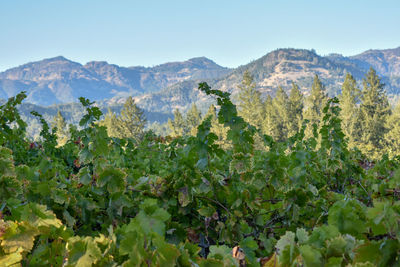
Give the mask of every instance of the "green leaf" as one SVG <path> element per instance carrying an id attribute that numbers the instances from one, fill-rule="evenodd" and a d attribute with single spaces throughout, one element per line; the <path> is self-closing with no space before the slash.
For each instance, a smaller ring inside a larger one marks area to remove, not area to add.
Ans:
<path id="1" fill-rule="evenodd" d="M 325 241 L 331 239 L 340 235 L 339 231 L 338 230 L 335 226 L 331 225 L 322 225 L 324 226 L 316 227 L 313 231 L 309 239 L 308 244 L 310 244 L 314 246 L 314 247 L 321 248 L 325 247 Z"/>
<path id="2" fill-rule="evenodd" d="M 39 227 L 48 227 L 53 226 L 57 228 L 62 226 L 62 222 L 58 219 L 57 218 L 52 211 L 48 210 L 46 206 L 37 204 L 35 203 L 30 203 L 18 209 L 20 216 L 20 220 L 28 222 L 34 226 Z"/>
<path id="3" fill-rule="evenodd" d="M 207 206 L 200 208 L 198 211 L 200 215 L 206 217 L 210 217 L 216 212 L 214 207 L 205 207 Z"/>
<path id="4" fill-rule="evenodd" d="M 343 258 L 341 257 L 330 257 L 327 262 L 325 266 L 328 267 L 342 267 Z"/>
<path id="5" fill-rule="evenodd" d="M 74 226 L 76 222 L 75 218 L 71 216 L 69 212 L 66 210 L 63 211 L 63 216 L 69 227 L 73 227 Z"/>
<path id="6" fill-rule="evenodd" d="M 174 245 L 164 242 L 159 236 L 154 242 L 155 245 L 157 249 L 156 251 L 157 255 L 157 259 L 156 264 L 159 266 L 172 266 L 170 267 L 176 266 L 177 262 L 177 258 L 180 256 L 180 252 Z"/>
<path id="7" fill-rule="evenodd" d="M 143 239 L 139 236 L 138 232 L 128 231 L 123 234 L 124 238 L 121 241 L 119 248 L 119 253 L 122 255 L 127 255 L 134 251 L 137 251 L 137 247 L 141 249 L 138 250 L 145 252 L 144 251 Z"/>
<path id="8" fill-rule="evenodd" d="M 76 236 L 69 239 L 67 244 L 68 254 L 69 255 L 68 260 L 67 266 L 71 266 L 82 267 L 91 266 L 102 259 L 102 254 L 100 249 L 95 242 L 92 237 L 80 237 Z"/>
<path id="9" fill-rule="evenodd" d="M 89 185 L 92 180 L 92 176 L 88 167 L 84 167 L 80 169 L 77 175 L 78 175 L 79 179 L 79 182 L 85 185 Z"/>
<path id="10" fill-rule="evenodd" d="M 380 249 L 381 243 L 376 241 L 370 241 L 360 246 L 355 249 L 355 254 L 354 261 L 357 262 L 369 262 L 377 264 L 379 263 L 382 256 Z"/>
<path id="11" fill-rule="evenodd" d="M 233 258 L 232 253 L 232 249 L 224 245 L 218 246 L 212 245 L 214 246 L 210 246 L 210 252 L 207 258 L 210 259 L 215 259 L 219 260 L 223 262 L 223 265 L 221 266 L 234 266 L 236 263 L 236 259 Z"/>
<path id="12" fill-rule="evenodd" d="M 303 244 L 307 242 L 309 238 L 309 236 L 307 232 L 304 228 L 298 228 L 296 231 L 296 236 L 299 243 L 299 244 Z"/>
<path id="13" fill-rule="evenodd" d="M 341 257 L 346 251 L 347 242 L 346 241 L 342 236 L 337 236 L 339 237 L 336 237 L 327 241 L 327 252 L 326 252 L 328 257 Z"/>
<path id="14" fill-rule="evenodd" d="M 183 187 L 184 188 L 179 189 L 178 198 L 180 205 L 183 207 L 187 206 L 191 201 L 191 197 L 188 190 L 189 190 L 187 186 Z"/>
<path id="15" fill-rule="evenodd" d="M 329 210 L 328 220 L 329 224 L 337 227 L 341 233 L 347 234 L 356 235 L 366 232 L 366 224 L 365 207 L 361 203 L 356 200 L 350 200 L 345 200 L 337 201 Z"/>
<path id="16" fill-rule="evenodd" d="M 293 232 L 287 231 L 278 241 L 276 245 L 279 261 L 280 264 L 285 265 L 291 265 L 295 258 L 298 253 L 297 249 L 295 246 L 295 235 Z"/>
<path id="17" fill-rule="evenodd" d="M 304 261 L 306 267 L 318 267 L 323 266 L 323 259 L 321 254 L 320 251 L 308 245 L 303 245 L 299 247 L 299 249 L 300 253 Z"/>
<path id="18" fill-rule="evenodd" d="M 121 192 L 125 191 L 126 185 L 126 173 L 121 170 L 122 169 L 115 168 L 110 166 L 106 168 L 99 174 L 98 183 L 99 186 L 102 187 L 106 186 L 108 192 L 111 193 Z"/>

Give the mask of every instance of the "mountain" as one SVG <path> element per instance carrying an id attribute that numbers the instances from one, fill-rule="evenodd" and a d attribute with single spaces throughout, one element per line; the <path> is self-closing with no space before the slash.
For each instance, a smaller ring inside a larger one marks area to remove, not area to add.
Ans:
<path id="1" fill-rule="evenodd" d="M 258 59 L 234 69 L 221 67 L 211 60 L 204 57 L 194 58 L 186 61 L 167 63 L 152 67 L 122 67 L 102 61 L 95 61 L 82 65 L 62 57 L 57 57 L 27 64 L 0 73 L 0 98 L 6 98 L 15 94 L 19 91 L 24 90 L 28 92 L 28 102 L 44 105 L 57 103 L 76 102 L 78 97 L 83 96 L 93 100 L 104 106 L 111 105 L 121 106 L 127 95 L 133 95 L 138 105 L 151 115 L 154 120 L 165 120 L 166 116 L 171 116 L 173 110 L 177 108 L 183 111 L 187 110 L 191 104 L 196 103 L 204 112 L 213 100 L 197 90 L 198 82 L 207 81 L 213 88 L 231 92 L 235 98 L 244 73 L 247 69 L 253 75 L 257 88 L 265 98 L 266 94 L 274 95 L 279 85 L 289 92 L 292 82 L 296 82 L 306 96 L 309 92 L 315 74 L 318 74 L 331 96 L 339 93 L 346 73 L 350 73 L 361 83 L 363 77 L 370 67 L 375 68 L 385 84 L 385 88 L 390 97 L 400 96 L 400 47 L 395 49 L 375 50 L 369 50 L 357 55 L 346 57 L 339 54 L 332 54 L 325 56 L 317 55 L 314 50 L 298 49 L 279 49 L 270 52 Z"/>
<path id="2" fill-rule="evenodd" d="M 264 97 L 268 94 L 274 95 L 279 85 L 289 93 L 292 82 L 297 83 L 306 96 L 311 87 L 315 73 L 318 74 L 325 86 L 330 96 L 336 95 L 340 92 L 346 73 L 350 73 L 360 82 L 370 67 L 374 67 L 385 83 L 388 94 L 397 96 L 400 92 L 400 79 L 396 76 L 400 65 L 399 48 L 384 50 L 371 50 L 352 57 L 345 57 L 339 54 L 333 54 L 326 56 L 321 56 L 311 50 L 299 49 L 277 49 L 256 60 L 235 69 L 226 76 L 208 81 L 209 85 L 216 89 L 231 92 L 233 97 L 237 94 L 244 72 L 248 70 L 253 75 L 256 87 Z M 162 112 L 170 112 L 175 108 L 187 110 L 192 102 L 205 108 L 213 101 L 197 90 L 198 81 L 193 81 L 178 83 L 157 92 L 135 97 L 136 101 L 141 108 Z"/>
<path id="3" fill-rule="evenodd" d="M 167 63 L 153 67 L 122 67 L 102 61 L 95 61 L 82 65 L 60 56 L 30 63 L 0 73 L 0 98 L 8 98 L 23 90 L 27 91 L 28 96 L 26 101 L 37 104 L 46 105 L 61 103 L 76 102 L 79 97 L 83 96 L 92 100 L 101 100 L 116 97 L 123 97 L 158 91 L 175 83 L 191 79 L 210 79 L 223 76 L 232 70 L 220 66 L 205 57 L 191 59 L 187 61 Z"/>
<path id="4" fill-rule="evenodd" d="M 364 62 L 373 67 L 379 74 L 390 77 L 400 77 L 400 47 L 394 49 L 376 50 L 369 50 L 358 55 L 349 58 L 360 62 Z"/>

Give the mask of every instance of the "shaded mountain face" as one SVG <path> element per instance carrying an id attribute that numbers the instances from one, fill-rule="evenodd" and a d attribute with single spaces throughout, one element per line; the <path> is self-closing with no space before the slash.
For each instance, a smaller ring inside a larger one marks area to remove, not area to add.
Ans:
<path id="1" fill-rule="evenodd" d="M 194 58 L 184 62 L 176 62 L 163 64 L 152 68 L 138 67 L 126 68 L 104 62 L 90 62 L 84 65 L 69 60 L 63 57 L 57 57 L 30 63 L 0 73 L 0 98 L 8 98 L 23 90 L 28 93 L 27 102 L 43 105 L 58 103 L 76 102 L 79 97 L 83 96 L 92 100 L 102 100 L 118 96 L 123 97 L 158 91 L 175 83 L 191 79 L 207 79 L 219 77 L 229 73 L 230 69 L 222 67 L 207 58 Z"/>
<path id="2" fill-rule="evenodd" d="M 381 75 L 392 77 L 400 77 L 400 47 L 394 49 L 376 50 L 369 50 L 365 52 L 355 56 L 349 58 L 359 62 L 363 62 L 368 65 L 372 67 Z"/>

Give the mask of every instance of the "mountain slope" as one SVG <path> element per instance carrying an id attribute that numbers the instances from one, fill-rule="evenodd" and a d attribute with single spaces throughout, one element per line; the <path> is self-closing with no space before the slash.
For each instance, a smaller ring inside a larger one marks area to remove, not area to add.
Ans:
<path id="1" fill-rule="evenodd" d="M 303 93 L 307 94 L 311 87 L 314 75 L 318 74 L 330 95 L 335 95 L 339 92 L 345 76 L 349 71 L 356 79 L 361 80 L 368 70 L 369 65 L 361 66 L 359 60 L 343 57 L 339 55 L 333 55 L 325 57 L 317 55 L 314 51 L 300 49 L 279 49 L 269 53 L 262 57 L 245 65 L 239 67 L 226 76 L 218 79 L 209 80 L 209 85 L 216 89 L 231 92 L 234 96 L 236 95 L 244 73 L 247 69 L 253 75 L 257 90 L 261 92 L 264 97 L 268 94 L 274 95 L 278 87 L 281 86 L 289 93 L 292 82 L 298 84 Z M 147 94 L 143 96 L 136 97 L 137 102 L 143 109 L 156 110 L 162 112 L 170 111 L 176 108 L 185 109 L 189 108 L 191 102 L 195 102 L 200 105 L 205 106 L 211 103 L 211 99 L 206 97 L 196 89 L 199 80 L 190 82 L 176 84 L 159 92 Z M 388 91 L 393 92 L 400 89 L 394 87 L 388 82 Z M 388 77 L 384 77 L 384 82 L 388 81 Z"/>
<path id="2" fill-rule="evenodd" d="M 394 49 L 376 50 L 369 50 L 362 53 L 358 55 L 350 57 L 350 59 L 356 60 L 360 62 L 364 62 L 371 66 L 381 75 L 391 77 L 396 76 L 400 76 L 400 47 Z"/>
<path id="3" fill-rule="evenodd" d="M 35 104 L 48 105 L 56 103 L 65 103 L 77 101 L 78 97 L 83 96 L 95 100 L 101 100 L 118 96 L 137 95 L 145 93 L 158 91 L 175 83 L 191 79 L 208 79 L 222 76 L 230 72 L 230 69 L 222 67 L 207 58 L 194 58 L 187 61 L 162 64 L 151 68 L 139 67 L 132 67 L 128 68 L 102 62 L 93 61 L 83 65 L 60 56 L 26 64 L 0 73 L 0 98 L 6 98 L 15 95 L 18 91 L 26 90 L 28 95 L 27 101 Z"/>
<path id="4" fill-rule="evenodd" d="M 204 57 L 195 58 L 182 62 L 171 62 L 149 68 L 143 67 L 132 67 L 126 68 L 100 61 L 89 62 L 84 65 L 59 57 L 26 64 L 0 73 L 0 98 L 4 98 L 14 95 L 21 90 L 26 90 L 28 94 L 27 102 L 45 105 L 75 101 L 81 96 L 107 104 L 122 104 L 127 95 L 133 95 L 139 106 L 148 111 L 171 114 L 174 108 L 185 110 L 194 102 L 205 110 L 212 100 L 197 90 L 199 82 L 206 81 L 214 88 L 230 92 L 235 95 L 241 82 L 244 71 L 249 70 L 253 76 L 258 90 L 262 93 L 264 97 L 268 94 L 274 95 L 279 85 L 289 92 L 292 82 L 296 82 L 306 96 L 311 87 L 314 75 L 318 74 L 330 95 L 335 95 L 339 92 L 346 73 L 350 73 L 360 82 L 370 67 L 375 68 L 385 84 L 388 94 L 395 96 L 400 94 L 400 47 L 395 49 L 377 50 L 369 50 L 361 54 L 350 57 L 345 57 L 339 54 L 333 54 L 326 56 L 321 56 L 311 50 L 299 49 L 277 49 L 256 60 L 235 69 L 227 69 Z"/>

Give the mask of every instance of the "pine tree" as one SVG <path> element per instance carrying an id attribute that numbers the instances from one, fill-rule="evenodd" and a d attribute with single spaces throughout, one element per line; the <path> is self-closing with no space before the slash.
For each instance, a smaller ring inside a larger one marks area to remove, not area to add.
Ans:
<path id="1" fill-rule="evenodd" d="M 117 117 L 117 122 L 116 126 L 118 135 L 124 138 L 130 138 L 134 139 L 138 141 L 142 138 L 145 126 L 147 122 L 143 112 L 140 108 L 136 106 L 132 97 L 128 97 L 121 111 L 121 115 Z"/>
<path id="2" fill-rule="evenodd" d="M 58 111 L 56 116 L 54 118 L 52 125 L 52 127 L 56 127 L 57 129 L 57 133 L 56 131 L 58 145 L 61 146 L 65 144 L 69 139 L 69 134 L 65 120 L 60 111 Z"/>
<path id="3" fill-rule="evenodd" d="M 388 117 L 387 124 L 387 128 L 389 129 L 385 136 L 385 141 L 387 145 L 387 151 L 390 157 L 391 156 L 399 156 L 400 154 L 400 101 L 398 101 L 394 109 L 392 114 Z"/>
<path id="4" fill-rule="evenodd" d="M 262 128 L 263 133 L 273 137 L 276 138 L 277 134 L 277 121 L 276 119 L 274 110 L 272 97 L 269 94 L 264 102 L 264 117 L 263 121 Z"/>
<path id="5" fill-rule="evenodd" d="M 301 126 L 301 125 L 303 118 L 303 110 L 304 106 L 303 99 L 303 95 L 299 89 L 299 87 L 293 81 L 292 84 L 292 88 L 290 92 L 289 101 L 289 112 L 288 118 L 289 116 L 288 135 L 289 137 L 292 136 L 298 132 Z"/>
<path id="6" fill-rule="evenodd" d="M 245 121 L 258 128 L 261 128 L 262 122 L 263 106 L 261 98 L 261 94 L 256 89 L 256 85 L 253 80 L 253 78 L 249 72 L 245 70 L 243 77 L 242 83 L 239 87 L 239 92 L 237 96 L 237 103 L 238 113 Z"/>
<path id="7" fill-rule="evenodd" d="M 342 123 L 341 122 L 343 132 L 349 140 L 349 147 L 355 147 L 355 141 L 359 139 L 360 130 L 359 119 L 359 109 L 357 105 L 358 104 L 361 91 L 357 88 L 357 84 L 355 80 L 352 75 L 348 73 L 345 78 L 342 88 L 341 94 L 339 95 L 340 107 L 341 109 L 340 116 Z"/>
<path id="8" fill-rule="evenodd" d="M 325 88 L 317 75 L 315 75 L 310 94 L 306 99 L 306 108 L 304 114 L 304 119 L 309 120 L 309 124 L 306 130 L 306 137 L 312 137 L 313 124 L 316 124 L 319 129 L 320 120 L 322 120 L 322 111 L 327 102 L 328 98 L 325 92 Z"/>
<path id="9" fill-rule="evenodd" d="M 171 132 L 171 136 L 174 137 L 183 136 L 187 132 L 185 123 L 184 119 L 182 115 L 178 109 L 177 108 L 174 112 L 174 120 L 169 119 L 167 124 Z"/>
<path id="10" fill-rule="evenodd" d="M 383 138 L 387 131 L 385 126 L 387 118 L 391 114 L 390 108 L 386 94 L 384 90 L 384 84 L 383 84 L 373 68 L 371 68 L 363 80 L 363 89 L 361 95 L 360 115 L 362 131 L 360 138 L 359 147 L 363 152 L 369 156 L 376 157 L 381 151 L 384 145 L 384 141 Z"/>
<path id="11" fill-rule="evenodd" d="M 194 136 L 197 132 L 197 128 L 198 126 L 201 122 L 201 113 L 198 109 L 196 105 L 197 104 L 192 104 L 191 108 L 189 110 L 186 115 L 186 123 L 189 133 Z"/>
<path id="12" fill-rule="evenodd" d="M 274 132 L 273 136 L 276 141 L 282 141 L 286 140 L 288 136 L 289 114 L 289 100 L 287 95 L 283 89 L 282 87 L 279 87 L 276 94 L 275 98 L 272 101 L 272 111 L 274 112 L 275 122 L 274 128 Z"/>
<path id="13" fill-rule="evenodd" d="M 121 138 L 123 137 L 119 135 L 118 122 L 118 120 L 116 114 L 109 108 L 108 107 L 108 111 L 103 120 L 99 122 L 100 127 L 101 126 L 105 126 L 107 129 L 108 136 L 113 137 L 117 137 Z"/>
<path id="14" fill-rule="evenodd" d="M 218 139 L 215 143 L 221 146 L 221 148 L 227 149 L 231 146 L 227 140 L 227 133 L 229 129 L 223 125 L 219 123 L 218 118 L 216 113 L 216 109 L 214 105 L 210 105 L 210 106 L 207 112 L 204 117 L 204 119 L 210 116 L 212 117 L 211 122 L 211 132 L 213 132 L 218 138 Z"/>

